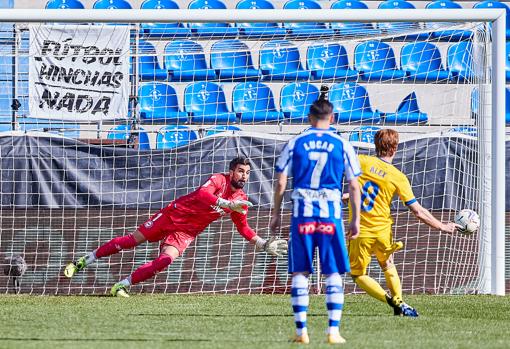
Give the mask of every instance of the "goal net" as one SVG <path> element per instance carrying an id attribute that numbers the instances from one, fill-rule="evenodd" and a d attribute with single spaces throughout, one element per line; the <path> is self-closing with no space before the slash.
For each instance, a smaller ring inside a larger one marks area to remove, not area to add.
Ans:
<path id="1" fill-rule="evenodd" d="M 396 199 L 392 202 L 393 240 L 404 242 L 405 248 L 393 255 L 405 293 L 491 293 L 491 277 L 492 191 L 491 153 L 493 149 L 492 96 L 493 44 L 490 23 L 466 21 L 352 22 L 328 20 L 300 23 L 268 19 L 264 22 L 232 23 L 232 16 L 220 22 L 174 23 L 155 22 L 136 23 L 145 10 L 131 12 L 132 21 L 116 21 L 113 14 L 108 23 L 94 22 L 89 10 L 69 23 L 57 15 L 69 10 L 56 10 L 53 21 L 3 24 L 0 42 L 0 157 L 0 263 L 7 267 L 14 256 L 21 256 L 28 266 L 21 280 L 21 292 L 36 294 L 105 294 L 113 284 L 159 254 L 158 243 L 147 243 L 100 260 L 69 281 L 63 275 L 63 266 L 111 239 L 131 232 L 171 201 L 198 188 L 213 173 L 228 172 L 228 162 L 239 154 L 251 158 L 252 173 L 245 189 L 253 205 L 247 222 L 261 237 L 268 238 L 275 162 L 287 140 L 308 128 L 307 114 L 310 104 L 318 98 L 321 86 L 328 86 L 328 97 L 335 107 L 335 132 L 351 141 L 359 154 L 374 154 L 373 136 L 379 128 L 394 128 L 400 132 L 400 144 L 394 165 L 408 176 L 417 200 L 443 222 L 451 221 L 458 210 L 468 208 L 480 213 L 481 231 L 471 235 L 441 233 L 421 223 Z M 289 293 L 288 261 L 259 253 L 238 234 L 227 216 L 209 226 L 165 272 L 142 284 L 132 287 L 132 292 L 223 293 Z M 288 239 L 291 208 L 290 197 L 285 198 L 280 236 Z M 0 293 L 12 292 L 12 276 L 0 275 Z M 374 259 L 367 272 L 384 285 L 384 276 Z M 346 292 L 360 291 L 346 277 Z M 312 287 L 320 293 L 320 268 Z"/>

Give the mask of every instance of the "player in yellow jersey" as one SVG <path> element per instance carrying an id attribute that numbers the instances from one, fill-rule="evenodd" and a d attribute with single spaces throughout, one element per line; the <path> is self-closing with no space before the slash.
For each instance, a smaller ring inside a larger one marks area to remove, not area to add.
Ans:
<path id="1" fill-rule="evenodd" d="M 408 178 L 391 163 L 395 155 L 399 140 L 398 132 L 391 129 L 382 129 L 376 133 L 375 138 L 376 156 L 359 155 L 359 160 L 362 174 L 358 179 L 361 190 L 361 209 L 360 234 L 357 239 L 349 241 L 349 254 L 351 269 L 351 275 L 356 284 L 373 297 L 392 306 L 395 315 L 415 317 L 419 315 L 416 310 L 403 302 L 400 279 L 393 263 L 393 253 L 404 246 L 401 242 L 392 243 L 392 220 L 390 210 L 391 201 L 396 194 L 419 220 L 433 228 L 450 233 L 455 232 L 458 226 L 454 223 L 443 223 L 434 218 L 432 214 L 418 203 L 413 193 Z M 375 255 L 384 273 L 387 285 L 391 293 L 390 297 L 377 281 L 367 275 L 367 268 L 371 260 L 371 255 Z M 343 197 L 348 200 L 348 193 Z"/>

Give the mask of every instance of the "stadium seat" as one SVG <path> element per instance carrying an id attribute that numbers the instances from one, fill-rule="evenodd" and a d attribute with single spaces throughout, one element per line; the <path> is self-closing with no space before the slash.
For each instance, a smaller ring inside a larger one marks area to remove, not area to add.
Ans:
<path id="1" fill-rule="evenodd" d="M 462 81 L 472 80 L 476 74 L 473 69 L 472 58 L 472 43 L 468 41 L 464 42 L 460 42 L 452 45 L 448 48 L 447 57 L 447 68 L 450 74 L 450 79 Z"/>
<path id="2" fill-rule="evenodd" d="M 355 83 L 341 83 L 332 85 L 329 94 L 329 101 L 333 104 L 337 122 L 340 123 L 354 123 L 359 122 L 376 123 L 380 123 L 380 112 L 372 110 L 368 94 L 364 87 Z"/>
<path id="3" fill-rule="evenodd" d="M 407 95 L 399 105 L 395 113 L 381 113 L 382 120 L 385 125 L 392 124 L 403 124 L 407 125 L 412 124 L 422 124 L 428 122 L 428 117 L 426 113 L 422 113 L 419 109 L 415 92 L 412 92 L 408 95 Z"/>
<path id="4" fill-rule="evenodd" d="M 466 126 L 459 126 L 452 128 L 447 131 L 449 133 L 460 133 L 468 136 L 477 137 L 478 132 L 476 127 Z"/>
<path id="5" fill-rule="evenodd" d="M 231 125 L 216 125 L 205 130 L 205 137 L 211 136 L 216 134 L 231 131 L 233 132 L 242 130 L 239 127 Z"/>
<path id="6" fill-rule="evenodd" d="M 431 37 L 436 39 L 450 42 L 455 41 L 467 40 L 472 36 L 472 32 L 468 30 L 437 30 L 449 25 L 455 25 L 455 23 L 435 22 L 427 22 L 426 26 L 431 32 Z M 427 4 L 426 7 L 428 9 L 461 9 L 462 7 L 460 4 L 449 0 L 438 0 Z"/>
<path id="7" fill-rule="evenodd" d="M 349 133 L 349 141 L 354 142 L 359 142 L 372 143 L 373 145 L 374 141 L 375 135 L 378 130 L 380 130 L 380 127 L 372 126 L 361 126 L 356 128 Z"/>
<path id="8" fill-rule="evenodd" d="M 472 118 L 477 119 L 479 115 L 479 91 L 478 87 L 474 87 L 472 91 L 471 96 L 471 114 Z M 505 121 L 508 127 L 509 124 L 510 126 L 510 88 L 507 87 L 505 93 Z"/>
<path id="9" fill-rule="evenodd" d="M 434 44 L 427 42 L 414 42 L 406 44 L 402 47 L 400 55 L 401 64 L 401 68 L 406 74 L 408 79 L 419 81 L 425 81 L 430 83 L 437 82 L 447 82 L 450 74 L 443 68 L 440 51 Z"/>
<path id="10" fill-rule="evenodd" d="M 490 9 L 491 8 L 502 8 L 506 10 L 506 36 L 507 40 L 510 39 L 510 7 L 503 2 L 497 1 L 480 1 L 482 2 L 476 3 L 473 7 L 473 8 L 480 9 L 486 8 Z"/>
<path id="11" fill-rule="evenodd" d="M 254 68 L 251 55 L 250 50 L 246 44 L 238 40 L 224 40 L 215 42 L 211 49 L 211 68 L 214 69 L 219 79 L 230 81 L 235 81 L 258 80 L 260 74 L 259 70 Z"/>
<path id="12" fill-rule="evenodd" d="M 160 67 L 154 46 L 150 42 L 146 41 L 140 40 L 138 44 L 138 56 L 134 58 L 138 59 L 138 75 L 141 80 L 167 80 L 169 75 L 167 70 Z"/>
<path id="13" fill-rule="evenodd" d="M 355 68 L 358 72 L 362 80 L 369 81 L 381 81 L 397 79 L 402 79 L 406 76 L 405 72 L 397 69 L 396 62 L 393 50 L 387 43 L 379 41 L 367 41 L 356 46 L 354 56 L 355 64 L 354 62 Z"/>
<path id="14" fill-rule="evenodd" d="M 506 82 L 509 83 L 510 81 L 510 42 L 507 42 L 506 45 L 506 68 L 505 66 L 506 74 Z"/>
<path id="15" fill-rule="evenodd" d="M 85 8 L 83 4 L 78 0 L 51 0 L 46 3 L 45 9 L 83 9 Z"/>
<path id="16" fill-rule="evenodd" d="M 112 128 L 107 135 L 107 139 L 117 139 L 124 140 L 128 141 L 132 136 L 138 135 L 138 150 L 151 150 L 150 146 L 149 139 L 148 135 L 142 127 L 136 132 L 132 132 L 132 126 L 124 124 L 122 125 L 118 125 Z"/>
<path id="17" fill-rule="evenodd" d="M 238 28 L 230 26 L 228 23 L 192 23 L 188 25 L 191 29 L 192 33 L 202 37 L 216 37 L 218 36 L 223 38 L 230 37 L 236 37 L 238 34 Z M 191 9 L 227 9 L 226 5 L 222 2 L 218 0 L 194 0 L 189 3 L 188 8 Z"/>
<path id="18" fill-rule="evenodd" d="M 132 9 L 132 6 L 127 1 L 123 0 L 98 0 L 93 4 L 93 9 Z"/>
<path id="19" fill-rule="evenodd" d="M 337 34 L 350 36 L 359 35 L 363 36 L 376 35 L 380 35 L 380 30 L 376 29 L 371 23 L 353 22 L 334 22 L 330 24 L 332 29 L 334 29 Z M 355 0 L 340 0 L 342 1 L 337 1 L 332 4 L 331 9 L 368 9 L 368 6 L 364 2 Z"/>
<path id="20" fill-rule="evenodd" d="M 10 47 L 7 48 L 0 44 L 0 81 L 12 81 L 14 72 L 13 71 L 14 66 L 15 62 L 14 57 L 12 53 L 12 48 Z"/>
<path id="21" fill-rule="evenodd" d="M 349 69 L 348 57 L 345 47 L 335 43 L 329 44 L 310 45 L 307 51 L 307 68 L 311 73 L 312 78 L 318 80 L 332 79 L 353 80 L 357 80 L 358 76 L 358 72 L 354 70 Z"/>
<path id="22" fill-rule="evenodd" d="M 261 38 L 266 37 L 275 38 L 284 36 L 286 32 L 285 28 L 280 27 L 277 23 L 237 23 L 240 35 L 246 38 Z M 272 3 L 268 1 L 264 0 L 242 0 L 237 4 L 236 9 L 275 9 Z"/>
<path id="23" fill-rule="evenodd" d="M 145 37 L 154 38 L 166 38 L 185 37 L 191 35 L 191 30 L 183 25 L 182 23 L 141 23 L 141 35 Z M 179 9 L 178 4 L 172 0 L 145 0 L 140 7 L 142 9 Z"/>
<path id="24" fill-rule="evenodd" d="M 423 40 L 428 38 L 428 35 L 424 33 L 414 34 L 405 34 L 405 32 L 414 31 L 420 31 L 418 24 L 409 22 L 379 22 L 378 25 L 378 29 L 384 32 L 392 34 L 399 33 L 403 33 L 403 40 Z M 415 9 L 415 6 L 410 2 L 403 0 L 386 0 L 388 1 L 381 2 L 377 8 L 387 10 L 402 9 Z"/>
<path id="25" fill-rule="evenodd" d="M 301 64 L 299 51 L 297 47 L 289 41 L 283 40 L 275 40 L 264 43 L 261 48 L 259 59 L 259 66 L 263 75 L 261 80 L 279 81 L 294 80 L 305 80 L 309 78 L 310 74 L 308 71 L 304 70 Z"/>
<path id="26" fill-rule="evenodd" d="M 221 87 L 215 83 L 207 82 L 197 82 L 189 85 L 185 88 L 184 95 L 184 99 L 185 111 L 190 113 L 192 123 L 231 123 L 236 121 L 236 115 L 228 110 L 224 93 Z"/>
<path id="27" fill-rule="evenodd" d="M 173 87 L 167 84 L 154 82 L 152 83 L 142 83 L 138 90 L 138 95 L 139 111 L 141 119 L 164 120 L 165 122 L 178 123 L 184 123 L 188 121 L 188 114 L 179 110 L 177 95 Z"/>
<path id="28" fill-rule="evenodd" d="M 156 149 L 170 149 L 186 145 L 192 141 L 198 139 L 197 133 L 186 126 L 178 125 L 169 125 L 161 128 L 158 132 L 156 139 Z"/>
<path id="29" fill-rule="evenodd" d="M 329 37 L 334 34 L 334 30 L 328 27 L 326 23 L 312 22 L 305 22 L 301 23 L 297 22 L 290 23 L 285 23 L 284 26 L 287 30 L 289 35 L 302 38 L 309 38 L 318 37 L 322 36 Z M 284 4 L 284 9 L 298 10 L 317 9 L 321 9 L 321 6 L 316 2 L 312 0 L 290 0 Z"/>
<path id="30" fill-rule="evenodd" d="M 280 92 L 280 102 L 281 110 L 284 114 L 286 121 L 295 122 L 307 122 L 308 118 L 309 109 L 312 103 L 318 99 L 320 94 L 319 90 L 316 86 L 306 82 L 300 83 L 291 83 L 284 86 Z"/>
<path id="31" fill-rule="evenodd" d="M 202 46 L 195 42 L 187 40 L 170 41 L 165 48 L 165 55 L 164 60 L 166 69 L 170 72 L 172 81 L 191 81 L 210 80 L 215 79 L 215 75 L 214 70 L 208 68 L 205 55 Z"/>
<path id="32" fill-rule="evenodd" d="M 11 131 L 12 131 L 12 122 L 11 118 L 4 117 L 0 117 L 0 132 Z"/>
<path id="33" fill-rule="evenodd" d="M 64 137 L 73 138 L 79 138 L 79 131 L 80 127 L 78 124 L 66 123 L 58 120 L 18 117 L 17 122 L 18 126 L 21 131 L 35 131 L 44 132 L 52 134 L 56 134 Z"/>
<path id="34" fill-rule="evenodd" d="M 232 100 L 233 110 L 238 116 L 242 122 L 275 122 L 280 121 L 283 117 L 283 113 L 276 110 L 272 90 L 266 85 L 259 82 L 249 82 L 245 83 L 241 83 L 234 87 L 232 95 Z"/>

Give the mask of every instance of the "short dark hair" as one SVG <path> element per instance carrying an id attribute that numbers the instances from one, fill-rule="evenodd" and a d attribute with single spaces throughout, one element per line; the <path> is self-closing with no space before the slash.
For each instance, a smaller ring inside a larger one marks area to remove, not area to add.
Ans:
<path id="1" fill-rule="evenodd" d="M 229 170 L 235 170 L 238 164 L 239 165 L 249 165 L 251 168 L 251 164 L 249 159 L 245 157 L 241 156 L 240 156 L 231 160 L 229 166 Z"/>
<path id="2" fill-rule="evenodd" d="M 309 116 L 314 117 L 320 120 L 328 119 L 333 112 L 333 104 L 328 101 L 328 96 L 329 88 L 325 85 L 321 86 L 321 90 L 319 98 L 311 105 L 310 109 Z"/>

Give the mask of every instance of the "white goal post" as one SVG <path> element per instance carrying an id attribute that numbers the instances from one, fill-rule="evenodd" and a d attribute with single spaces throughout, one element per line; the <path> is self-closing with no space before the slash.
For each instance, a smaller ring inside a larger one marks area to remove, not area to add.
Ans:
<path id="1" fill-rule="evenodd" d="M 480 183 L 483 193 L 482 211 L 485 218 L 482 229 L 483 234 L 480 238 L 483 258 L 480 273 L 480 292 L 497 295 L 505 295 L 505 177 L 506 173 L 505 152 L 505 44 L 506 12 L 500 9 L 428 10 L 415 9 L 411 10 L 372 10 L 368 11 L 352 10 L 255 10 L 163 10 L 51 10 L 29 9 L 3 9 L 0 13 L 0 22 L 9 23 L 17 22 L 58 23 L 162 23 L 185 22 L 193 23 L 214 22 L 242 23 L 249 22 L 273 22 L 277 23 L 300 22 L 485 22 L 491 25 L 491 58 L 490 83 L 487 88 L 487 96 L 491 95 L 490 110 L 485 119 L 479 123 L 479 134 L 490 139 L 490 145 L 482 146 L 481 162 L 486 165 L 485 170 L 480 170 Z"/>

